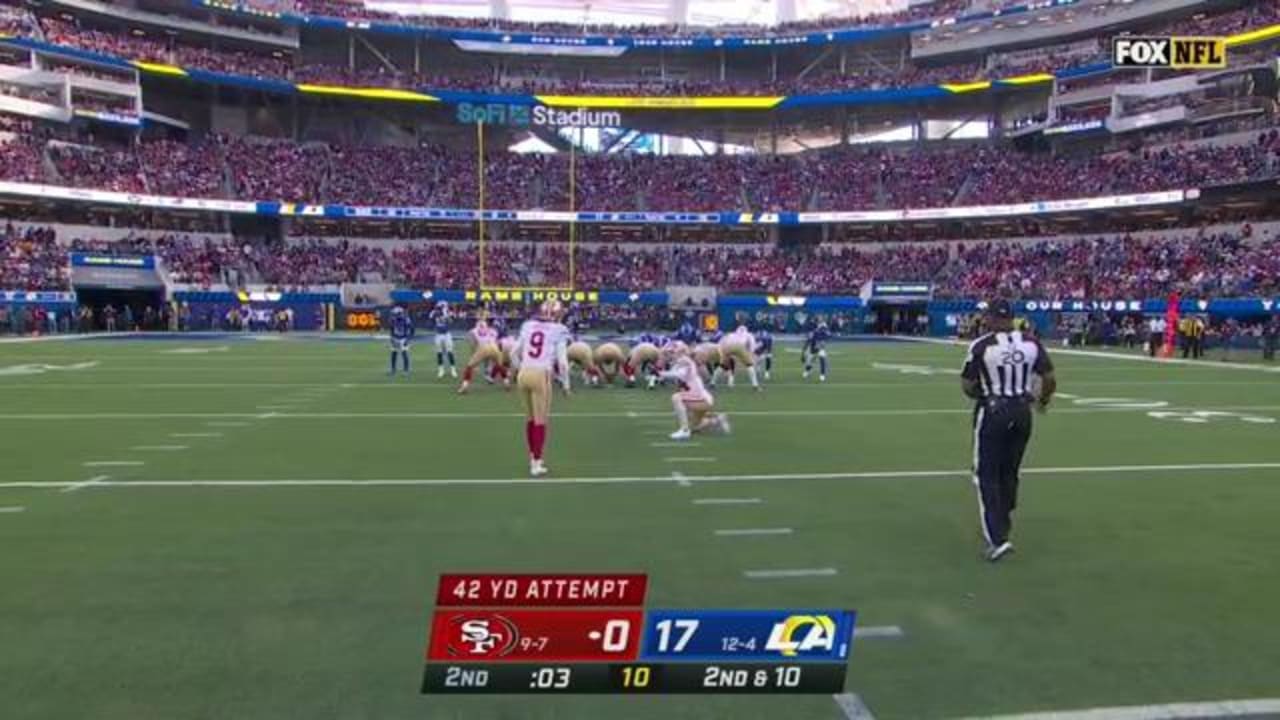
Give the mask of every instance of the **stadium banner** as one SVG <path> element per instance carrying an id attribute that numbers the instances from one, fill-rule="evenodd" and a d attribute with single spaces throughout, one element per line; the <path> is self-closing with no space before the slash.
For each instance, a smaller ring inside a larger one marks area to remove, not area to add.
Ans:
<path id="1" fill-rule="evenodd" d="M 752 308 L 805 308 L 814 310 L 825 309 L 839 309 L 848 310 L 864 308 L 865 304 L 861 297 L 853 296 L 827 296 L 817 295 L 813 296 L 797 295 L 770 294 L 766 295 L 720 295 L 717 299 L 718 307 L 731 309 Z"/>
<path id="2" fill-rule="evenodd" d="M 119 256 L 103 254 L 74 252 L 70 255 L 72 267 L 108 267 L 132 269 L 153 269 L 157 266 L 155 257 L 150 255 L 140 256 Z"/>
<path id="3" fill-rule="evenodd" d="M 873 281 L 863 294 L 863 298 L 870 301 L 907 303 L 914 302 L 926 302 L 932 298 L 934 287 L 932 283 L 920 282 Z"/>
<path id="4" fill-rule="evenodd" d="M 1144 299 L 1100 299 L 1040 300 L 1034 299 L 1013 301 L 1014 311 L 1022 313 L 1074 313 L 1111 312 L 1153 315 L 1163 315 L 1168 311 L 1169 301 L 1163 298 Z M 1244 316 L 1280 313 L 1280 297 L 1268 298 L 1228 298 L 1200 299 L 1182 298 L 1179 302 L 1179 312 L 1186 314 L 1205 313 L 1228 316 Z M 970 299 L 936 300 L 929 305 L 929 311 L 968 313 L 980 311 L 986 307 L 985 301 Z"/>
<path id="5" fill-rule="evenodd" d="M 173 294 L 173 299 L 180 302 L 221 302 L 279 304 L 333 303 L 340 302 L 341 294 L 330 292 L 302 292 L 246 291 L 242 290 L 228 291 L 177 290 Z"/>
<path id="6" fill-rule="evenodd" d="M 857 223 L 877 223 L 998 217 L 1126 208 L 1178 203 L 1198 198 L 1200 190 L 1194 189 L 1014 204 L 875 211 L 746 213 L 740 212 L 580 212 L 529 210 L 484 210 L 449 208 L 352 206 L 263 201 L 258 202 L 160 196 L 6 181 L 0 181 L 0 195 L 171 209 L 297 217 L 322 217 L 332 219 L 359 219 L 363 218 L 471 222 L 537 222 L 575 223 L 719 225 L 769 224 L 774 225 Z"/>
<path id="7" fill-rule="evenodd" d="M 412 35 L 454 42 L 461 49 L 474 49 L 486 52 L 517 52 L 497 50 L 492 46 L 519 46 L 521 53 L 602 55 L 594 49 L 607 49 L 612 57 L 615 49 L 673 49 L 710 50 L 744 48 L 773 48 L 803 45 L 813 46 L 874 40 L 888 35 L 1024 13 L 1034 9 L 1075 4 L 1081 0 L 1041 0 L 999 9 L 888 25 L 870 25 L 784 34 L 766 32 L 754 34 L 674 36 L 652 35 L 563 35 L 544 33 L 509 32 L 501 29 L 466 29 L 404 24 L 386 21 L 356 20 L 286 11 L 280 12 L 259 9 L 248 4 L 211 0 L 189 0 L 194 6 L 276 20 L 286 24 L 343 30 L 357 30 L 400 35 Z M 371 2 L 368 9 L 395 12 L 396 6 L 383 7 L 383 3 Z"/>
<path id="8" fill-rule="evenodd" d="M 173 209 L 236 213 L 258 213 L 258 203 L 253 202 L 212 199 L 172 197 L 87 189 L 7 181 L 0 181 L 0 195 L 9 195 L 47 199 Z"/>
<path id="9" fill-rule="evenodd" d="M 458 290 L 444 289 L 430 290 L 396 289 L 390 295 L 392 302 L 399 304 L 431 303 L 435 302 L 464 303 L 501 302 L 512 303 L 535 303 L 547 299 L 557 299 L 565 303 L 580 303 L 606 305 L 648 305 L 665 306 L 669 304 L 669 294 L 664 291 L 630 292 L 581 289 L 529 288 L 495 289 Z"/>
<path id="10" fill-rule="evenodd" d="M 19 305 L 74 305 L 77 301 L 76 292 L 62 291 L 0 291 L 0 304 Z"/>

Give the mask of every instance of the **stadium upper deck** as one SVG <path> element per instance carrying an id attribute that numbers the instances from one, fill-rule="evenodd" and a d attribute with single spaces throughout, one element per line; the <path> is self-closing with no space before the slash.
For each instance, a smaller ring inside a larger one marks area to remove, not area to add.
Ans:
<path id="1" fill-rule="evenodd" d="M 1025 17 L 1032 25 L 1057 27 L 1054 13 L 1088 13 L 1088 18 L 1062 17 L 1061 32 L 1033 38 L 1019 38 L 1017 26 L 983 26 L 976 21 L 935 21 L 933 25 L 973 37 L 993 36 L 979 48 L 947 54 L 946 63 L 924 57 L 948 41 L 940 28 L 927 35 L 911 35 L 929 23 L 821 33 L 792 44 L 734 45 L 721 37 L 677 53 L 625 44 L 610 36 L 597 45 L 590 35 L 535 36 L 547 42 L 515 42 L 511 33 L 435 28 L 431 34 L 380 32 L 405 27 L 291 14 L 266 15 L 155 0 L 132 9 L 86 0 L 71 4 L 54 0 L 39 7 L 39 22 L 10 18 L 8 29 L 19 46 L 50 52 L 90 51 L 84 56 L 151 74 L 280 93 L 442 102 L 540 103 L 563 106 L 676 107 L 685 106 L 730 109 L 800 108 L 826 104 L 886 103 L 954 98 L 993 88 L 1011 90 L 1041 86 L 1057 77 L 1073 77 L 1107 70 L 1105 42 L 1083 51 L 1014 57 L 994 51 L 1009 43 L 1022 47 L 1104 38 L 1120 29 L 1207 34 L 1235 34 L 1240 48 L 1280 35 L 1280 3 L 1167 2 L 1144 4 L 1140 14 L 1120 2 L 1081 2 L 1018 10 L 1001 18 Z M 329 2 L 313 8 L 352 15 L 360 6 Z M 463 37 L 456 33 L 492 35 L 500 40 Z M 670 105 L 661 98 L 680 98 Z"/>

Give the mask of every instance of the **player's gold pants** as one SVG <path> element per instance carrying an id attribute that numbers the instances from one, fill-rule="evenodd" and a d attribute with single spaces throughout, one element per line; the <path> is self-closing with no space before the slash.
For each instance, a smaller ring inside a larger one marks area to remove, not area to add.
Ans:
<path id="1" fill-rule="evenodd" d="M 542 368 L 527 367 L 520 369 L 517 378 L 517 387 L 525 402 L 528 417 L 538 424 L 546 424 L 550 414 L 552 391 L 552 380 L 550 371 Z"/>

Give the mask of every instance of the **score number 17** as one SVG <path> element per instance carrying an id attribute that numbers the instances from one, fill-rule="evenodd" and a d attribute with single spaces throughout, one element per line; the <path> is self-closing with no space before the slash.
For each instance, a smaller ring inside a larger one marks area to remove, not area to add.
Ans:
<path id="1" fill-rule="evenodd" d="M 688 644 L 699 626 L 700 621 L 696 619 L 666 619 L 657 623 L 656 627 L 658 635 L 657 652 L 664 652 L 681 653 Z"/>

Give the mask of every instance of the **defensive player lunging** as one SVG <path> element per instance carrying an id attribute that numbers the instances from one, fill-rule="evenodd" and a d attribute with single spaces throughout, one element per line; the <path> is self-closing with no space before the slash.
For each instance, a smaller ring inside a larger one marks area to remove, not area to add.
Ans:
<path id="1" fill-rule="evenodd" d="M 827 326 L 824 322 L 820 322 L 809 334 L 806 339 L 802 354 L 804 371 L 803 378 L 807 379 L 810 375 L 814 358 L 818 359 L 819 369 L 819 382 L 826 382 L 828 371 L 828 363 L 825 345 L 830 335 Z"/>
<path id="2" fill-rule="evenodd" d="M 397 306 L 392 308 L 391 313 L 390 346 L 390 375 L 394 376 L 397 369 L 397 356 L 402 361 L 403 371 L 406 375 L 410 373 L 410 358 L 409 349 L 411 341 L 415 333 L 413 323 L 403 308 Z"/>
<path id="3" fill-rule="evenodd" d="M 452 315 L 446 302 L 441 300 L 432 312 L 431 317 L 435 332 L 435 340 L 437 364 L 437 378 L 443 378 L 445 373 L 445 360 L 448 360 L 448 371 L 451 377 L 457 378 L 457 374 L 453 340 L 450 328 Z"/>
<path id="4" fill-rule="evenodd" d="M 543 460 L 543 456 L 551 407 L 554 364 L 564 361 L 569 332 L 558 320 L 562 309 L 559 301 L 549 300 L 544 302 L 537 317 L 524 323 L 512 354 L 513 364 L 517 369 L 517 386 L 525 404 L 527 416 L 526 438 L 530 459 L 530 474 L 535 477 L 545 475 L 548 471 Z"/>
<path id="5" fill-rule="evenodd" d="M 473 342 L 473 351 L 463 371 L 461 383 L 458 390 L 460 394 L 468 392 L 476 368 L 482 368 L 485 362 L 491 363 L 495 368 L 502 365 L 502 354 L 498 346 L 498 333 L 481 317 L 476 323 L 470 334 Z"/>
<path id="6" fill-rule="evenodd" d="M 713 413 L 714 399 L 702 380 L 701 371 L 684 342 L 677 341 L 670 344 L 664 351 L 664 363 L 669 367 L 660 374 L 663 379 L 675 381 L 679 388 L 672 396 L 672 402 L 679 428 L 669 436 L 674 440 L 684 440 L 690 438 L 692 433 L 716 429 L 728 435 L 730 427 L 727 415 Z"/>
<path id="7" fill-rule="evenodd" d="M 771 379 L 771 373 L 773 362 L 773 347 L 774 337 L 766 330 L 762 330 L 756 334 L 756 343 L 755 354 L 757 359 L 762 363 L 764 370 L 764 379 L 767 381 Z"/>

